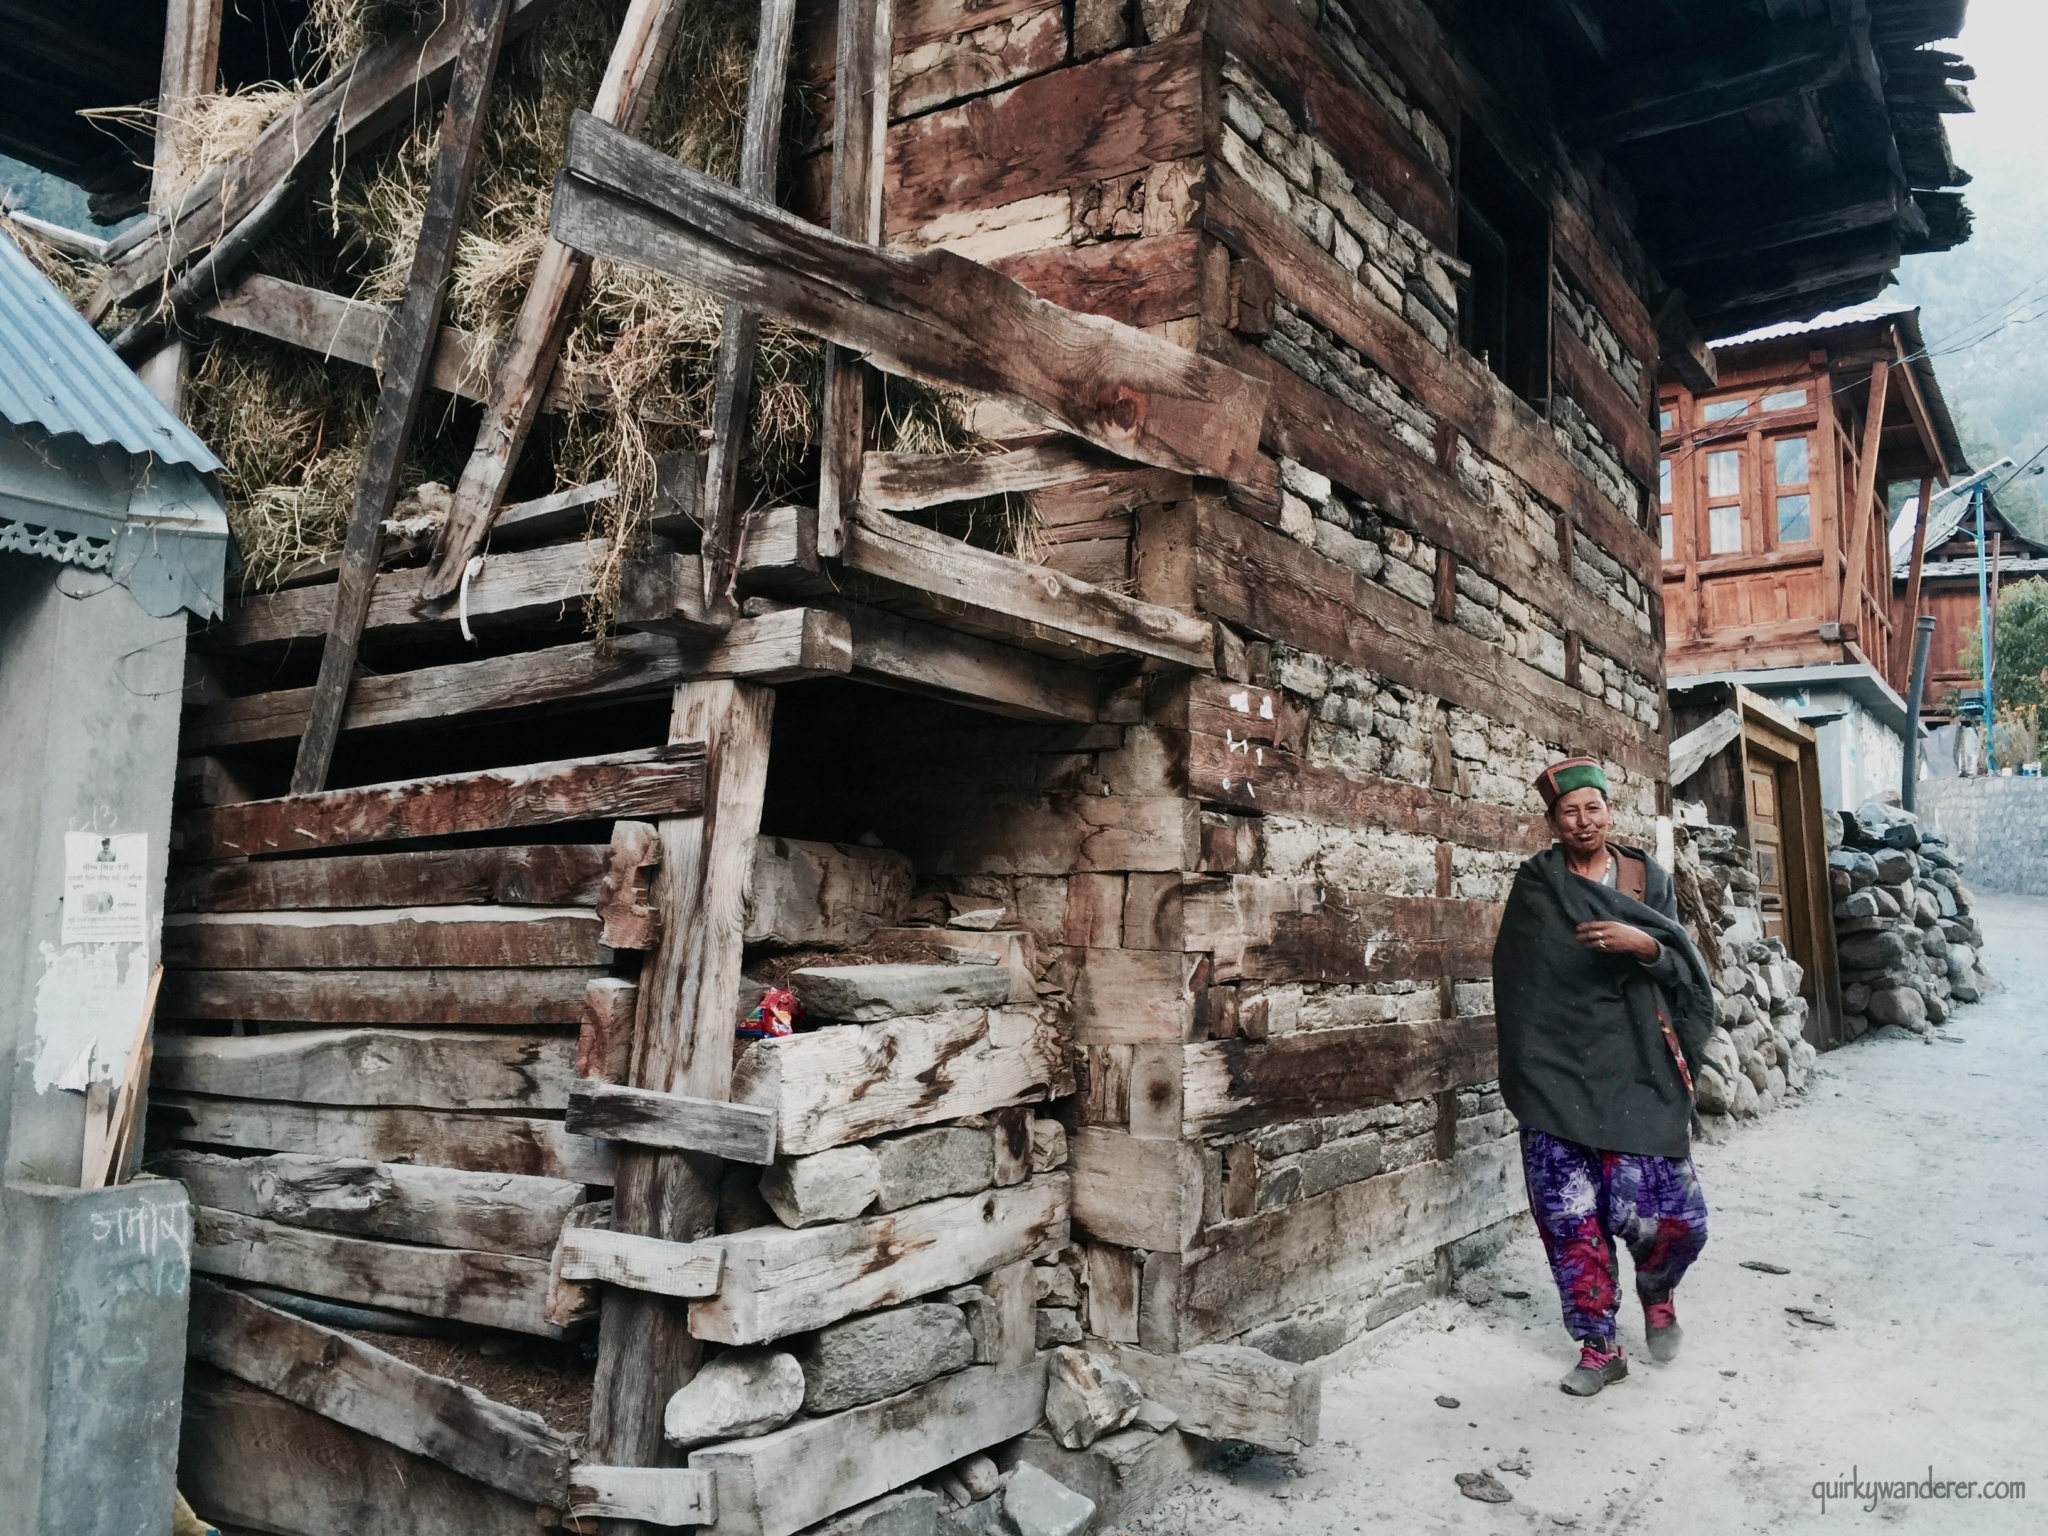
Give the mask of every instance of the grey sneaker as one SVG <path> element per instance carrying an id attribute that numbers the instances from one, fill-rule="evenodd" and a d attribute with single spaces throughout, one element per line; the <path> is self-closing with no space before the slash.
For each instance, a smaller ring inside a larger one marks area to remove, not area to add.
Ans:
<path id="1" fill-rule="evenodd" d="M 1647 1346 L 1652 1359 L 1661 1364 L 1670 1362 L 1677 1357 L 1684 1336 L 1669 1297 L 1661 1302 L 1643 1301 Z"/>
<path id="2" fill-rule="evenodd" d="M 1627 1374 L 1626 1356 L 1617 1342 L 1589 1339 L 1581 1340 L 1582 1352 L 1578 1365 L 1561 1379 L 1560 1386 L 1565 1393 L 1580 1397 L 1590 1397 L 1597 1394 L 1607 1385 L 1623 1380 Z"/>

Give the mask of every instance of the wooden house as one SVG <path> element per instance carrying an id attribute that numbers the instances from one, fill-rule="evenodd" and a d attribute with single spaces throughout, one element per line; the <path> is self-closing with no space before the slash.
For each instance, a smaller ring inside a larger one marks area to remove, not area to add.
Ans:
<path id="1" fill-rule="evenodd" d="M 1608 763 L 1621 836 L 1651 844 L 1667 792 L 1654 410 L 1660 359 L 1707 388 L 1715 361 L 1698 338 L 1872 297 L 1903 250 L 1943 248 L 1967 232 L 1939 124 L 1960 62 L 1921 47 L 1960 25 L 1962 3 L 1670 8 L 1364 0 L 931 0 L 764 6 L 736 187 L 643 144 L 637 92 L 675 32 L 671 5 L 634 0 L 596 103 L 567 130 L 548 243 L 503 349 L 440 321 L 475 129 L 504 28 L 545 26 L 545 0 L 474 0 L 388 40 L 109 252 L 88 307 L 147 329 L 166 274 L 213 261 L 182 293 L 189 346 L 287 345 L 383 367 L 345 549 L 244 600 L 203 637 L 185 725 L 190 787 L 157 1071 L 157 1144 L 202 1206 L 184 1486 L 203 1510 L 247 1529 L 507 1532 L 600 1518 L 786 1536 L 878 1500 L 928 1532 L 937 1495 L 896 1492 L 988 1450 L 1087 1490 L 1105 1521 L 1157 1494 L 1203 1436 L 1291 1450 L 1315 1438 L 1316 1370 L 1492 1250 L 1521 1204 L 1513 1128 L 1496 1092 L 1489 951 L 1514 869 L 1546 841 L 1532 777 L 1565 751 Z M 705 290 L 726 308 L 702 454 L 673 451 L 615 589 L 585 543 L 593 516 L 636 496 L 631 468 L 576 486 L 512 478 L 557 450 L 548 415 L 631 410 L 616 370 L 581 393 L 550 376 L 591 259 Z M 263 267 L 261 219 L 305 171 L 407 122 L 423 81 L 451 93 L 411 277 L 394 312 Z M 814 453 L 781 482 L 739 471 L 756 325 L 826 340 Z M 1038 1426 L 1056 1345 L 1083 1345 L 1172 1411 L 1073 1451 Z M 458 434 L 463 475 L 438 533 L 382 536 L 412 432 Z M 881 374 L 960 396 L 973 452 L 891 451 Z M 735 1042 L 735 1019 L 783 980 L 812 1008 L 797 1034 Z M 817 114 L 777 176 L 784 48 Z M 556 1381 L 508 1406 L 474 1339 Z M 748 1372 L 750 1414 L 696 1433 L 712 1384 Z M 961 510 L 1027 496 L 1026 536 L 1004 546 Z M 365 1307 L 468 1341 L 430 1347 L 363 1332 Z"/>
<path id="2" fill-rule="evenodd" d="M 1909 637 L 1914 618 L 1924 613 L 1936 619 L 1922 699 L 1923 717 L 1937 722 L 1952 719 L 1965 695 L 1982 693 L 1981 664 L 1967 659 L 1979 652 L 1983 605 L 1995 607 L 2000 589 L 2010 581 L 2048 577 L 2048 546 L 2024 534 L 2000 508 L 1995 494 L 1987 494 L 1984 510 L 1985 547 L 1981 585 L 1975 515 L 1968 494 L 1935 500 L 1925 534 L 1921 560 L 1916 564 L 1912 552 L 1919 507 L 1908 507 L 1892 537 L 1893 584 L 1899 634 Z M 1901 682 L 1902 689 L 1911 685 L 1909 671 Z"/>

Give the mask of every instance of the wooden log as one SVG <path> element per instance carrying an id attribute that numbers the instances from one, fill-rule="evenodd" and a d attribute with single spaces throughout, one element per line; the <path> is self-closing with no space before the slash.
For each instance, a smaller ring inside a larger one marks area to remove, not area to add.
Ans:
<path id="1" fill-rule="evenodd" d="M 1892 363 L 1888 358 L 1871 364 L 1865 407 L 1864 428 L 1854 485 L 1842 512 L 1847 524 L 1847 543 L 1839 599 L 1838 622 L 1846 626 L 1860 622 L 1866 582 L 1866 555 L 1872 535 L 1872 527 L 1883 513 L 1876 509 L 1883 426 Z M 1877 598 L 1881 606 L 1886 605 L 1884 597 Z"/>
<path id="2" fill-rule="evenodd" d="M 1184 1265 L 1181 1348 L 1230 1338 L 1376 1280 L 1391 1270 L 1514 1213 L 1524 1202 L 1519 1160 L 1511 1141 L 1497 1140 L 1468 1150 L 1447 1161 L 1432 1161 L 1351 1184 L 1235 1222 L 1212 1224 L 1204 1235 L 1204 1254 Z"/>
<path id="3" fill-rule="evenodd" d="M 210 808 L 182 824 L 185 858 L 203 860 L 281 852 L 297 853 L 315 848 L 611 818 L 690 814 L 702 805 L 705 754 L 700 743 L 683 743 L 636 752 L 410 780 Z"/>
<path id="4" fill-rule="evenodd" d="M 667 1527 L 710 1525 L 717 1517 L 716 1486 L 711 1473 L 678 1468 L 607 1467 L 584 1464 L 576 1467 L 570 1476 L 567 1514 L 574 1519 L 598 1518 L 636 1521 Z"/>
<path id="5" fill-rule="evenodd" d="M 550 1266 L 543 1260 L 469 1250 L 420 1247 L 337 1235 L 207 1208 L 197 1209 L 191 1262 L 195 1271 L 361 1304 L 553 1337 L 562 1330 L 543 1319 Z"/>
<path id="6" fill-rule="evenodd" d="M 585 908 L 513 908 L 449 906 L 411 909 L 199 914 L 175 914 L 164 921 L 164 951 L 167 964 L 213 969 L 518 967 L 602 966 L 610 963 L 612 951 L 601 942 L 602 924 L 595 913 Z"/>
<path id="7" fill-rule="evenodd" d="M 851 569 L 973 608 L 979 608 L 1056 633 L 1073 634 L 1103 647 L 1203 670 L 1213 665 L 1214 635 L 1210 623 L 970 545 L 863 506 L 848 530 L 845 560 Z"/>
<path id="8" fill-rule="evenodd" d="M 1190 1140 L 1236 1133 L 1264 1126 L 1341 1114 L 1381 1104 L 1401 1102 L 1490 1081 L 1498 1075 L 1494 1020 L 1490 1015 L 1414 1024 L 1385 1024 L 1305 1032 L 1257 1042 L 1235 1039 L 1185 1045 L 1181 1086 L 1182 1131 Z"/>
<path id="9" fill-rule="evenodd" d="M 607 857 L 607 868 L 596 903 L 604 944 L 615 949 L 645 950 L 652 947 L 659 935 L 660 915 L 652 902 L 651 883 L 660 858 L 659 834 L 653 823 L 622 820 L 614 824 Z"/>
<path id="10" fill-rule="evenodd" d="M 841 602 L 833 607 L 851 629 L 852 673 L 863 680 L 967 703 L 991 713 L 1032 720 L 1094 723 L 1106 688 L 1101 676 L 1087 668 L 989 639 L 866 606 Z"/>
<path id="11" fill-rule="evenodd" d="M 486 904 L 551 907 L 596 905 L 609 851 L 603 844 L 533 844 L 504 847 L 457 848 L 298 859 L 273 859 L 172 870 L 166 904 L 169 912 L 262 912 Z"/>
<path id="12" fill-rule="evenodd" d="M 700 1299 L 719 1293 L 725 1252 L 716 1242 L 682 1243 L 594 1226 L 569 1228 L 562 1236 L 558 1271 L 563 1279 L 599 1282 L 663 1296 Z"/>
<path id="13" fill-rule="evenodd" d="M 783 946 L 839 946 L 865 943 L 876 931 L 897 922 L 914 889 L 915 873 L 910 861 L 901 854 L 855 845 L 812 842 L 778 837 L 757 839 L 749 890 L 745 937 L 748 944 L 767 942 Z"/>
<path id="14" fill-rule="evenodd" d="M 870 354 L 877 366 L 931 383 L 995 394 L 1121 456 L 1167 468 L 1232 477 L 1252 460 L 1266 396 L 1257 383 L 1164 341 L 1097 317 L 1073 315 L 1032 297 L 1015 282 L 940 249 L 906 256 L 869 249 L 749 200 L 580 116 L 575 121 L 552 217 L 561 236 L 608 256 L 658 270 Z"/>
<path id="15" fill-rule="evenodd" d="M 1202 1174 L 1199 1148 L 1182 1141 L 1141 1140 L 1119 1130 L 1085 1125 L 1070 1135 L 1075 1229 L 1097 1241 L 1154 1252 L 1177 1254 L 1192 1246 L 1202 1218 Z"/>
<path id="16" fill-rule="evenodd" d="M 715 1477 L 718 1490 L 717 1522 L 705 1528 L 717 1536 L 789 1536 L 833 1515 L 1024 1432 L 1039 1420 L 1045 1403 L 1044 1365 L 1035 1361 L 1012 1366 L 973 1366 L 898 1395 L 827 1417 L 803 1420 L 771 1434 L 692 1452 L 689 1467 Z"/>
<path id="17" fill-rule="evenodd" d="M 630 1076 L 638 1005 L 638 984 L 609 976 L 592 981 L 586 989 L 584 1013 L 578 1036 L 575 1059 L 575 1077 L 611 1083 L 623 1082 Z"/>
<path id="18" fill-rule="evenodd" d="M 161 1007 L 164 1017 L 331 1024 L 576 1026 L 581 1021 L 586 986 L 602 973 L 583 968 L 562 970 L 446 971 L 167 971 Z"/>
<path id="19" fill-rule="evenodd" d="M 1188 230 L 1076 247 L 1059 247 L 1016 254 L 991 261 L 990 267 L 1017 281 L 1037 297 L 1074 312 L 1102 316 L 1133 327 L 1148 328 L 1195 316 L 1199 310 L 1198 233 Z"/>
<path id="20" fill-rule="evenodd" d="M 1193 1021 L 1193 1001 L 1188 980 L 1193 961 L 1181 953 L 1117 948 L 1084 950 L 1073 990 L 1071 1022 L 1075 1042 L 1086 1046 L 1134 1046 L 1160 1042 L 1177 1043 L 1190 1037 Z"/>
<path id="21" fill-rule="evenodd" d="M 779 1154 L 801 1156 L 877 1135 L 1051 1097 L 1070 1090 L 1071 1078 L 1057 1026 L 1036 1021 L 1035 1011 L 997 1009 L 988 1013 L 974 1010 L 822 1030 L 750 1044 L 733 1070 L 733 1100 L 774 1111 Z"/>
<path id="22" fill-rule="evenodd" d="M 1477 977 L 1491 974 L 1492 947 L 1501 909 L 1493 903 L 1430 897 L 1391 897 L 1269 877 L 1239 875 L 1189 878 L 1183 890 L 1184 941 L 1189 951 L 1212 954 L 1212 981 L 1363 983 L 1379 981 Z"/>
<path id="23" fill-rule="evenodd" d="M 1171 471 L 1134 469 L 1126 462 L 1084 444 L 1058 439 L 1004 452 L 978 456 L 868 452 L 864 454 L 860 498 L 865 505 L 884 511 L 908 511 L 993 495 L 1033 492 L 1098 482 L 1108 476 L 1119 476 L 1127 486 L 1128 506 L 1189 494 L 1189 479 Z"/>
<path id="24" fill-rule="evenodd" d="M 179 1488 L 196 1504 L 234 1531 L 261 1531 L 283 1536 L 334 1536 L 338 1531 L 380 1536 L 533 1536 L 536 1504 L 462 1476 L 426 1457 L 413 1455 L 272 1394 L 199 1366 L 187 1376 L 179 1462 Z"/>
<path id="25" fill-rule="evenodd" d="M 566 1127 L 573 1133 L 609 1141 L 713 1154 L 724 1159 L 764 1166 L 774 1161 L 777 1147 L 776 1112 L 771 1108 L 702 1099 L 607 1083 L 585 1081 L 569 1089 Z"/>
<path id="26" fill-rule="evenodd" d="M 381 357 L 379 400 L 365 447 L 343 549 L 331 618 L 290 787 L 297 795 L 323 790 L 343 720 L 380 556 L 384 525 L 397 500 L 403 463 L 424 398 L 425 383 L 454 261 L 458 229 L 481 146 L 487 97 L 510 9 L 510 0 L 468 0 L 450 90 L 436 141 L 435 156 L 404 301 L 388 328 Z"/>
<path id="27" fill-rule="evenodd" d="M 1135 1251 L 1107 1244 L 1095 1243 L 1082 1247 L 1082 1284 L 1086 1291 L 1087 1333 L 1095 1339 L 1136 1342 L 1138 1335 L 1140 1265 Z"/>
<path id="28" fill-rule="evenodd" d="M 875 1217 L 801 1229 L 761 1228 L 723 1236 L 725 1270 L 717 1296 L 691 1304 L 689 1326 L 694 1336 L 729 1344 L 759 1343 L 963 1284 L 997 1267 L 1054 1253 L 1068 1241 L 1070 1182 L 1065 1174 L 1050 1174 L 1016 1186 L 913 1206 Z"/>
<path id="29" fill-rule="evenodd" d="M 1278 1359 L 1252 1347 L 1223 1344 L 1202 1345 L 1169 1356 L 1107 1342 L 1090 1342 L 1089 1348 L 1135 1380 L 1147 1398 L 1175 1412 L 1181 1429 L 1210 1440 L 1236 1440 L 1285 1454 L 1301 1453 L 1318 1441 L 1322 1382 L 1314 1368 Z"/>
<path id="30" fill-rule="evenodd" d="M 575 1041 L 565 1036 L 372 1029 L 323 1029 L 248 1036 L 160 1035 L 156 1043 L 152 1083 L 158 1088 L 234 1097 L 359 1106 L 483 1109 L 561 1110 L 569 1101 Z"/>
<path id="31" fill-rule="evenodd" d="M 419 584 L 421 600 L 443 600 L 455 592 L 468 561 L 483 544 L 527 435 L 536 420 L 583 291 L 588 263 L 551 238 L 543 247 L 500 362 L 474 448 L 459 479 L 434 562 Z M 593 114 L 634 134 L 642 129 L 682 17 L 679 0 L 636 0 L 625 16 L 593 104 Z"/>
<path id="32" fill-rule="evenodd" d="M 573 1440 L 551 1429 L 539 1415 L 492 1401 L 472 1388 L 432 1374 L 345 1333 L 290 1314 L 201 1277 L 194 1280 L 187 1343 L 189 1357 L 346 1426 L 521 1499 L 561 1508 L 575 1447 Z"/>
<path id="33" fill-rule="evenodd" d="M 512 1173 L 609 1186 L 615 1177 L 615 1160 L 609 1145 L 568 1134 L 556 1120 L 424 1110 L 294 1105 L 207 1098 L 166 1091 L 152 1096 L 151 1111 L 161 1116 L 170 1138 L 179 1142 L 267 1151 L 289 1151 L 317 1157 L 366 1159 L 379 1162 L 410 1161 L 481 1172 Z"/>
<path id="34" fill-rule="evenodd" d="M 172 1149 L 152 1161 L 152 1170 L 185 1183 L 195 1204 L 257 1218 L 356 1236 L 546 1259 L 554 1252 L 565 1220 L 584 1198 L 584 1185 L 557 1179 L 288 1153 L 240 1158 Z"/>
<path id="35" fill-rule="evenodd" d="M 737 621 L 724 639 L 707 649 L 688 649 L 673 637 L 657 634 L 627 634 L 602 651 L 588 641 L 364 679 L 353 690 L 344 726 L 352 730 L 555 704 L 584 704 L 659 693 L 686 679 L 744 678 L 765 683 L 841 674 L 850 669 L 850 644 L 844 619 L 815 609 L 791 609 Z M 201 706 L 189 719 L 184 743 L 193 750 L 290 738 L 301 730 L 310 704 L 311 689 L 293 688 Z"/>

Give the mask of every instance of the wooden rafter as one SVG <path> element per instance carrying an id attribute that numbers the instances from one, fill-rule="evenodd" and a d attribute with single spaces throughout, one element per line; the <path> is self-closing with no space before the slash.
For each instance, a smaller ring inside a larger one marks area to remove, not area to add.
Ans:
<path id="1" fill-rule="evenodd" d="M 1887 402 L 1890 364 L 1882 359 L 1871 366 L 1863 437 L 1853 491 L 1845 506 L 1845 515 L 1850 519 L 1847 563 L 1843 573 L 1837 620 L 1843 625 L 1856 624 L 1864 592 L 1867 558 L 1873 522 L 1883 419 Z"/>

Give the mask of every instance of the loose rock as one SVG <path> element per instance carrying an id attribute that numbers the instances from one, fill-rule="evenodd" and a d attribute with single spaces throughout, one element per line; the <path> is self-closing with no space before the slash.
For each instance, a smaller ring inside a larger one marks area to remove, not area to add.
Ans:
<path id="1" fill-rule="evenodd" d="M 1456 1474 L 1456 1481 L 1461 1493 L 1469 1499 L 1491 1503 L 1506 1503 L 1512 1501 L 1513 1495 L 1490 1471 L 1482 1471 Z"/>
<path id="2" fill-rule="evenodd" d="M 664 1434 L 669 1443 L 682 1447 L 768 1433 L 794 1417 L 804 1404 L 805 1380 L 797 1361 L 787 1352 L 749 1349 L 727 1351 L 705 1364 L 691 1381 L 672 1396 L 664 1412 Z"/>
<path id="3" fill-rule="evenodd" d="M 1076 1536 L 1087 1528 L 1095 1513 L 1095 1503 L 1028 1462 L 1019 1462 L 1003 1492 L 1006 1517 L 1019 1536 Z"/>
<path id="4" fill-rule="evenodd" d="M 1102 1435 L 1123 1428 L 1135 1419 L 1144 1397 L 1132 1378 L 1098 1358 L 1076 1348 L 1055 1348 L 1048 1363 L 1046 1423 L 1055 1440 L 1067 1450 L 1085 1450 Z"/>

